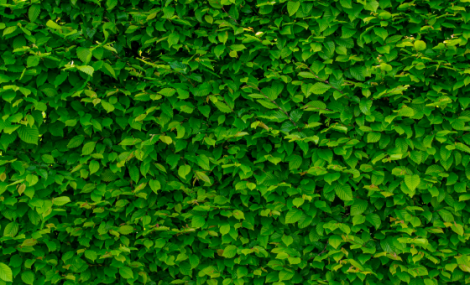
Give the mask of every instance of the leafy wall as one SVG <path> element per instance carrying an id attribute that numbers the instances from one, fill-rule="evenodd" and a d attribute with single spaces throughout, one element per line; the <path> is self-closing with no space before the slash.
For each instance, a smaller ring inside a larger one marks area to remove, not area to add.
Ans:
<path id="1" fill-rule="evenodd" d="M 314 1 L 258 0 L 81 0 L 0 0 L 0 284 L 236 284 L 352 284 L 462 284 L 470 282 L 469 214 L 470 142 L 470 86 L 470 0 L 318 0 Z"/>

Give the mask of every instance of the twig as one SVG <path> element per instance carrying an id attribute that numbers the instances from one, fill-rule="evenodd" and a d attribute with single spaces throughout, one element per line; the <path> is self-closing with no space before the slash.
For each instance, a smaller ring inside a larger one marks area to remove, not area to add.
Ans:
<path id="1" fill-rule="evenodd" d="M 323 254 L 325 251 L 326 253 L 326 249 L 328 245 L 328 244 L 327 242 L 324 248 L 318 255 L 319 256 Z"/>
<path id="2" fill-rule="evenodd" d="M 229 14 L 224 8 L 222 5 L 222 10 L 234 21 L 236 21 L 234 22 L 238 24 L 237 20 L 235 19 L 231 16 Z"/>
<path id="3" fill-rule="evenodd" d="M 192 86 L 194 89 L 196 87 L 190 79 L 188 78 L 183 74 L 179 72 L 175 71 L 174 72 L 182 76 L 187 80 L 188 80 L 188 81 Z"/>

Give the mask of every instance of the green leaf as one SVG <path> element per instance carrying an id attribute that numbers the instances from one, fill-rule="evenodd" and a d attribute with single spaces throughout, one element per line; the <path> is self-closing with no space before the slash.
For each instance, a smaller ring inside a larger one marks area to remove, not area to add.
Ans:
<path id="1" fill-rule="evenodd" d="M 16 222 L 10 222 L 5 226 L 3 234 L 4 237 L 12 237 L 16 236 L 19 230 L 19 224 Z"/>
<path id="2" fill-rule="evenodd" d="M 325 110 L 327 107 L 325 103 L 320 101 L 311 101 L 305 105 L 305 109 L 306 107 L 308 111 L 310 109 L 317 111 Z"/>
<path id="3" fill-rule="evenodd" d="M 39 17 L 41 10 L 40 5 L 31 5 L 28 11 L 28 17 L 30 21 L 31 22 L 35 22 L 38 17 Z"/>
<path id="4" fill-rule="evenodd" d="M 258 104 L 259 103 L 266 108 L 271 109 L 278 109 L 278 106 L 275 104 L 267 100 L 257 100 Z"/>
<path id="5" fill-rule="evenodd" d="M 364 113 L 366 115 L 371 115 L 371 110 L 370 110 L 372 105 L 372 101 L 371 100 L 363 99 L 360 102 L 359 107 L 362 113 Z"/>
<path id="6" fill-rule="evenodd" d="M 45 154 L 41 156 L 42 161 L 47 164 L 53 164 L 55 163 L 54 158 L 53 156 L 48 154 Z"/>
<path id="7" fill-rule="evenodd" d="M 375 143 L 379 142 L 381 137 L 381 133 L 373 132 L 371 132 L 367 134 L 367 142 L 370 143 Z"/>
<path id="8" fill-rule="evenodd" d="M 398 113 L 399 116 L 410 117 L 414 116 L 415 115 L 415 111 L 411 108 L 410 107 L 407 107 L 400 109 Z"/>
<path id="9" fill-rule="evenodd" d="M 225 247 L 223 251 L 223 257 L 228 258 L 234 258 L 236 256 L 237 252 L 237 247 L 233 245 L 228 245 L 230 246 Z"/>
<path id="10" fill-rule="evenodd" d="M 230 225 L 224 225 L 220 227 L 220 233 L 223 235 L 225 235 L 229 233 L 230 231 Z"/>
<path id="11" fill-rule="evenodd" d="M 161 90 L 157 92 L 167 97 L 169 97 L 173 96 L 176 92 L 176 90 L 172 88 L 165 88 L 161 89 Z"/>
<path id="12" fill-rule="evenodd" d="M 238 210 L 234 210 L 233 212 L 233 216 L 238 220 L 244 220 L 245 218 L 244 213 L 242 211 Z"/>
<path id="13" fill-rule="evenodd" d="M 299 74 L 298 75 L 305 78 L 309 78 L 312 79 L 317 77 L 313 74 L 309 72 L 299 72 Z"/>
<path id="14" fill-rule="evenodd" d="M 84 255 L 85 255 L 86 258 L 91 260 L 93 262 L 97 259 L 98 255 L 96 252 L 97 251 L 91 250 L 86 250 Z"/>
<path id="15" fill-rule="evenodd" d="M 90 175 L 96 173 L 99 169 L 100 167 L 99 162 L 93 160 L 93 161 L 90 162 L 89 167 Z"/>
<path id="16" fill-rule="evenodd" d="M 122 278 L 127 279 L 133 279 L 134 277 L 132 269 L 126 266 L 124 266 L 119 268 L 119 274 L 120 274 Z"/>
<path id="17" fill-rule="evenodd" d="M 58 197 L 53 199 L 52 204 L 58 206 L 62 206 L 72 201 L 71 200 L 70 198 L 66 196 L 61 196 L 63 197 Z"/>
<path id="18" fill-rule="evenodd" d="M 297 155 L 293 155 L 289 162 L 289 168 L 290 170 L 297 169 L 301 166 L 302 162 L 302 160 L 301 156 Z"/>
<path id="19" fill-rule="evenodd" d="M 85 65 L 83 66 L 76 66 L 77 69 L 82 72 L 90 76 L 93 76 L 94 70 L 94 68 L 90 66 Z"/>
<path id="20" fill-rule="evenodd" d="M 0 263 L 0 279 L 7 282 L 12 282 L 13 280 L 13 275 L 12 271 L 10 267 L 3 263 Z"/>
<path id="21" fill-rule="evenodd" d="M 336 195 L 342 200 L 345 201 L 349 201 L 353 200 L 353 194 L 350 186 L 346 185 L 341 185 L 337 184 L 335 188 Z"/>
<path id="22" fill-rule="evenodd" d="M 298 1 L 288 1 L 287 4 L 287 8 L 289 15 L 289 16 L 293 16 L 296 13 L 300 6 L 300 2 Z"/>
<path id="23" fill-rule="evenodd" d="M 290 236 L 286 236 L 285 234 L 282 238 L 282 240 L 286 246 L 287 246 L 291 245 L 294 241 L 294 239 Z"/>
<path id="24" fill-rule="evenodd" d="M 22 281 L 26 284 L 33 284 L 35 280 L 35 273 L 29 270 L 28 271 L 24 271 L 21 275 L 21 277 Z"/>
<path id="25" fill-rule="evenodd" d="M 114 79 L 117 79 L 115 71 L 113 67 L 109 64 L 105 62 L 103 65 L 103 66 L 111 75 Z M 107 110 L 106 107 L 105 109 Z M 109 110 L 108 112 L 110 112 Z"/>
<path id="26" fill-rule="evenodd" d="M 48 22 L 46 24 L 47 27 L 58 30 L 62 30 L 62 27 L 53 21 L 52 20 L 48 20 Z"/>
<path id="27" fill-rule="evenodd" d="M 374 28 L 374 33 L 378 36 L 384 40 L 388 37 L 388 33 L 386 29 L 382 28 Z"/>
<path id="28" fill-rule="evenodd" d="M 456 149 L 461 150 L 459 151 L 463 151 L 467 153 L 470 153 L 470 147 L 467 146 L 467 145 L 460 143 L 456 143 L 455 145 Z"/>
<path id="29" fill-rule="evenodd" d="M 92 54 L 92 52 L 90 49 L 81 47 L 78 47 L 77 50 L 77 55 L 80 60 L 84 63 L 87 64 L 90 62 Z"/>
<path id="30" fill-rule="evenodd" d="M 454 222 L 454 216 L 449 211 L 445 210 L 439 210 L 438 212 L 444 222 Z"/>
<path id="31" fill-rule="evenodd" d="M 186 176 L 190 173 L 191 169 L 192 168 L 188 165 L 183 165 L 179 167 L 178 171 L 178 175 L 184 179 L 186 179 Z"/>
<path id="32" fill-rule="evenodd" d="M 153 179 L 149 181 L 149 185 L 152 191 L 156 194 L 158 194 L 158 190 L 162 189 L 161 188 L 161 183 L 157 180 L 153 180 Z"/>
<path id="33" fill-rule="evenodd" d="M 231 113 L 232 111 L 225 103 L 218 101 L 215 103 L 214 104 L 221 112 L 226 113 Z"/>
<path id="34" fill-rule="evenodd" d="M 193 216 L 192 221 L 192 227 L 197 228 L 201 228 L 205 225 L 206 221 L 205 221 L 204 217 L 198 216 Z"/>
<path id="35" fill-rule="evenodd" d="M 405 178 L 405 182 L 407 186 L 410 190 L 414 192 L 418 185 L 420 184 L 421 180 L 419 176 L 419 175 L 414 174 L 416 175 L 406 175 Z"/>
<path id="36" fill-rule="evenodd" d="M 131 234 L 134 230 L 134 227 L 130 225 L 124 225 L 119 227 L 119 233 L 124 234 L 122 235 L 127 235 Z"/>
<path id="37" fill-rule="evenodd" d="M 330 185 L 332 185 L 333 182 L 337 180 L 341 177 L 341 173 L 337 172 L 332 172 L 334 173 L 330 173 L 326 174 L 324 178 L 325 182 L 326 182 Z"/>
<path id="38" fill-rule="evenodd" d="M 88 155 L 92 154 L 95 148 L 96 144 L 96 142 L 89 142 L 85 144 L 82 149 L 82 155 Z"/>
<path id="39" fill-rule="evenodd" d="M 160 136 L 160 140 L 166 144 L 168 145 L 172 143 L 173 141 L 171 137 L 167 136 Z"/>
<path id="40" fill-rule="evenodd" d="M 422 51 L 426 49 L 426 44 L 425 42 L 421 40 L 418 40 L 414 42 L 414 46 L 417 51 Z"/>
<path id="41" fill-rule="evenodd" d="M 33 144 L 38 145 L 39 139 L 39 131 L 37 127 L 35 126 L 31 127 L 27 126 L 22 126 L 17 130 L 18 134 L 21 140 L 29 144 Z"/>
<path id="42" fill-rule="evenodd" d="M 207 183 L 211 183 L 211 181 L 209 177 L 204 173 L 199 171 L 195 171 L 195 174 L 198 179 Z"/>
<path id="43" fill-rule="evenodd" d="M 128 137 L 126 138 L 118 144 L 121 145 L 128 146 L 132 146 L 137 144 L 143 141 L 139 138 Z"/>
<path id="44" fill-rule="evenodd" d="M 106 3 L 107 10 L 112 10 L 116 5 L 117 7 L 118 1 L 119 0 L 107 0 Z"/>
<path id="45" fill-rule="evenodd" d="M 309 91 L 314 94 L 319 95 L 323 94 L 331 88 L 331 86 L 327 84 L 320 82 L 318 82 L 316 83 L 310 87 Z"/>
<path id="46" fill-rule="evenodd" d="M 336 249 L 340 246 L 343 241 L 342 237 L 337 235 L 333 235 L 329 238 L 328 242 L 332 247 Z"/>
<path id="47" fill-rule="evenodd" d="M 15 32 L 17 30 L 17 26 L 11 26 L 9 27 L 5 29 L 4 29 L 3 33 L 3 37 L 4 37 Z"/>
<path id="48" fill-rule="evenodd" d="M 376 214 L 370 214 L 366 216 L 366 220 L 372 224 L 375 228 L 377 231 L 380 227 L 381 223 L 381 217 Z"/>
<path id="49" fill-rule="evenodd" d="M 77 135 L 72 138 L 67 145 L 67 148 L 71 149 L 74 148 L 79 147 L 83 142 L 85 137 L 82 135 Z"/>
<path id="50" fill-rule="evenodd" d="M 290 224 L 298 222 L 302 216 L 302 211 L 298 209 L 291 209 L 286 213 L 286 217 L 285 220 L 287 224 Z"/>
<path id="51" fill-rule="evenodd" d="M 368 206 L 368 202 L 360 199 L 355 199 L 355 201 L 353 205 L 351 207 L 350 212 L 351 216 L 355 216 L 360 215 L 363 213 L 364 213 Z"/>

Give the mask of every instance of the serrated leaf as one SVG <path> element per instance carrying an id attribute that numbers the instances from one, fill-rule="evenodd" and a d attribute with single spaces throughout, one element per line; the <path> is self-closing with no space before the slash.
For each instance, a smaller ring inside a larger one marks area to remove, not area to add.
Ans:
<path id="1" fill-rule="evenodd" d="M 74 148 L 79 147 L 83 142 L 85 137 L 82 135 L 77 135 L 71 139 L 67 145 L 67 148 L 71 149 Z"/>
<path id="2" fill-rule="evenodd" d="M 179 167 L 178 171 L 178 175 L 184 179 L 186 179 L 186 176 L 190 173 L 191 169 L 192 168 L 188 165 L 183 165 Z"/>
<path id="3" fill-rule="evenodd" d="M 132 269 L 126 266 L 122 266 L 124 267 L 119 268 L 119 274 L 120 274 L 122 278 L 127 279 L 133 279 L 134 277 Z"/>
<path id="4" fill-rule="evenodd" d="M 78 57 L 83 63 L 88 64 L 91 59 L 92 53 L 92 52 L 89 48 L 79 47 L 77 49 L 77 55 Z M 85 72 L 84 70 L 83 72 Z M 91 73 L 93 73 L 92 71 Z"/>
<path id="5" fill-rule="evenodd" d="M 337 184 L 335 188 L 335 192 L 336 194 L 340 199 L 344 201 L 348 201 L 353 200 L 353 195 L 351 187 L 347 185 L 341 185 Z"/>
<path id="6" fill-rule="evenodd" d="M 158 92 L 158 93 L 163 95 L 164 96 L 169 97 L 173 96 L 176 92 L 177 91 L 173 88 L 164 88 L 159 91 Z"/>
<path id="7" fill-rule="evenodd" d="M 236 256 L 237 252 L 237 247 L 233 245 L 228 245 L 230 246 L 225 247 L 223 251 L 223 257 L 228 258 L 232 258 Z"/>
<path id="8" fill-rule="evenodd" d="M 130 225 L 124 225 L 119 227 L 119 233 L 124 234 L 122 235 L 127 235 L 131 234 L 134 230 L 134 227 Z"/>
<path id="9" fill-rule="evenodd" d="M 54 206 L 55 205 L 58 206 L 62 206 L 72 201 L 71 200 L 69 197 L 65 196 L 61 196 L 61 197 L 54 198 L 52 202 Z"/>
<path id="10" fill-rule="evenodd" d="M 90 76 L 93 76 L 94 70 L 95 69 L 91 66 L 83 65 L 85 66 L 76 66 L 77 69 L 82 72 Z"/>
<path id="11" fill-rule="evenodd" d="M 298 222 L 302 216 L 302 211 L 297 209 L 291 209 L 286 213 L 286 217 L 285 219 L 287 224 L 294 223 Z"/>
<path id="12" fill-rule="evenodd" d="M 96 142 L 89 142 L 85 144 L 82 148 L 82 155 L 88 155 L 92 154 L 95 148 L 96 144 Z"/>
<path id="13" fill-rule="evenodd" d="M 313 73 L 307 72 L 299 72 L 299 74 L 298 75 L 305 78 L 316 78 L 316 77 Z"/>
<path id="14" fill-rule="evenodd" d="M 152 191 L 156 193 L 154 194 L 158 194 L 158 190 L 162 189 L 161 188 L 161 183 L 157 180 L 153 180 L 153 179 L 149 181 L 149 185 Z"/>
<path id="15" fill-rule="evenodd" d="M 3 263 L 0 263 L 0 279 L 7 282 L 12 282 L 13 280 L 13 275 L 12 271 L 10 267 Z"/>
<path id="16" fill-rule="evenodd" d="M 289 162 L 289 168 L 290 170 L 297 169 L 301 166 L 302 162 L 302 160 L 301 156 L 297 155 L 293 155 Z"/>
<path id="17" fill-rule="evenodd" d="M 17 30 L 17 26 L 11 26 L 9 27 L 5 29 L 4 29 L 3 33 L 3 37 L 4 37 L 15 32 Z"/>
<path id="18" fill-rule="evenodd" d="M 215 103 L 214 104 L 221 112 L 226 113 L 231 113 L 232 111 L 225 103 L 218 101 Z"/>
<path id="19" fill-rule="evenodd" d="M 333 235 L 329 238 L 328 242 L 332 247 L 336 249 L 340 246 L 343 241 L 342 237 L 337 235 Z"/>
<path id="20" fill-rule="evenodd" d="M 289 15 L 289 16 L 293 16 L 296 13 L 300 6 L 300 2 L 298 1 L 288 1 L 287 4 L 287 8 Z"/>
<path id="21" fill-rule="evenodd" d="M 3 232 L 3 236 L 10 237 L 15 237 L 19 230 L 19 224 L 16 222 L 9 222 L 5 227 Z"/>
<path id="22" fill-rule="evenodd" d="M 93 160 L 93 161 L 90 162 L 89 167 L 90 175 L 96 173 L 99 169 L 100 167 L 99 162 Z"/>
<path id="23" fill-rule="evenodd" d="M 39 131 L 37 127 L 35 126 L 31 127 L 27 126 L 21 126 L 17 131 L 19 136 L 21 140 L 29 144 L 33 144 L 38 145 L 39 137 Z"/>
<path id="24" fill-rule="evenodd" d="M 426 44 L 425 42 L 421 40 L 418 40 L 414 42 L 414 46 L 417 51 L 422 51 L 426 49 Z"/>
<path id="25" fill-rule="evenodd" d="M 21 280 L 26 284 L 34 284 L 35 278 L 35 273 L 30 270 L 26 270 L 28 271 L 24 271 L 21 275 Z"/>
<path id="26" fill-rule="evenodd" d="M 356 199 L 354 204 L 351 207 L 350 212 L 351 216 L 355 216 L 360 215 L 363 213 L 364 213 L 368 206 L 368 202 L 361 199 Z"/>
<path id="27" fill-rule="evenodd" d="M 418 175 L 414 174 L 415 175 L 406 175 L 404 180 L 407 186 L 411 191 L 415 191 L 415 190 L 420 183 L 421 181 L 420 177 Z"/>
<path id="28" fill-rule="evenodd" d="M 91 250 L 86 250 L 84 255 L 85 255 L 86 258 L 89 259 L 94 262 L 97 259 L 98 255 L 96 252 L 97 251 Z"/>
<path id="29" fill-rule="evenodd" d="M 330 85 L 321 82 L 317 82 L 310 87 L 309 91 L 314 94 L 319 95 L 323 94 L 328 91 L 331 87 Z"/>
<path id="30" fill-rule="evenodd" d="M 28 17 L 30 21 L 31 22 L 35 22 L 38 17 L 39 17 L 41 10 L 40 5 L 31 5 L 28 11 Z"/>

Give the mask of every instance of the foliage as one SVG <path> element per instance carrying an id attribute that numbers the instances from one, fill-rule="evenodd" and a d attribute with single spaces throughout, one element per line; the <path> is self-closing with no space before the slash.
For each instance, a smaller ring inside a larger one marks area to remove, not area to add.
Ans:
<path id="1" fill-rule="evenodd" d="M 470 154 L 470 106 L 469 0 L 165 0 L 42 0 L 0 0 L 0 236 L 0 284 L 237 284 L 401 284 L 462 284 L 470 282 L 469 216 Z"/>

